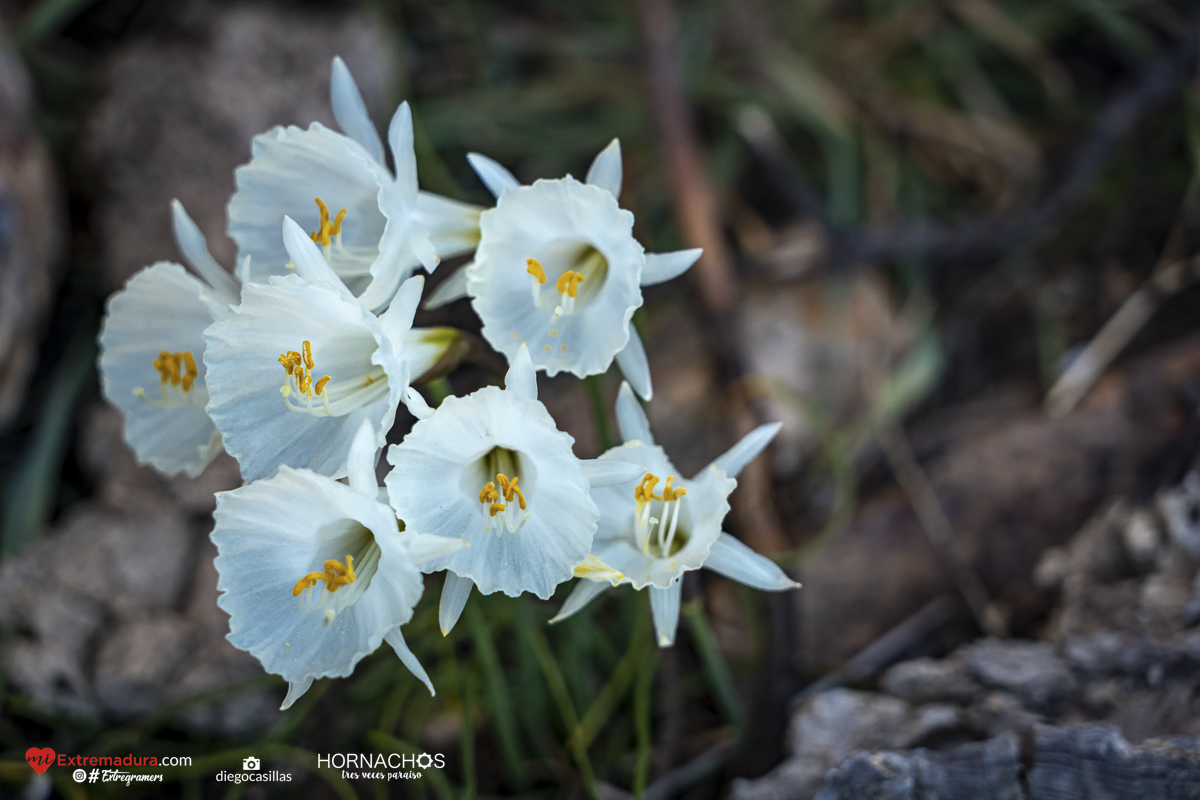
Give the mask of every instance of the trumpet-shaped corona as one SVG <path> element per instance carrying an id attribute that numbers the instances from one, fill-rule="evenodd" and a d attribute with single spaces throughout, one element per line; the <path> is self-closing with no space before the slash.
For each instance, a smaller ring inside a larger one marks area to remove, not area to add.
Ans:
<path id="1" fill-rule="evenodd" d="M 660 647 L 673 644 L 678 621 L 683 573 L 705 567 L 756 588 L 775 591 L 799 587 L 775 563 L 754 552 L 720 528 L 729 508 L 728 497 L 736 486 L 736 476 L 772 439 L 780 427 L 778 423 L 761 426 L 691 479 L 682 479 L 662 448 L 654 443 L 646 418 L 628 383 L 623 384 L 618 395 L 617 417 L 624 444 L 606 451 L 598 460 L 640 464 L 646 471 L 632 491 L 615 486 L 595 487 L 591 494 L 602 512 L 591 555 L 599 564 L 621 575 L 617 581 L 602 572 L 584 570 L 586 579 L 577 585 L 554 620 L 571 616 L 612 583 L 628 583 L 637 589 L 648 589 L 654 623 Z"/>
<path id="2" fill-rule="evenodd" d="M 536 369 L 552 376 L 565 371 L 581 377 L 605 372 L 616 358 L 623 373 L 643 398 L 651 396 L 651 381 L 645 351 L 631 323 L 634 312 L 643 302 L 641 286 L 662 282 L 683 273 L 700 255 L 699 249 L 648 255 L 633 236 L 634 215 L 618 206 L 622 177 L 620 146 L 615 140 L 594 159 L 584 183 L 570 176 L 522 185 L 500 164 L 476 153 L 467 156 L 473 168 L 497 198 L 496 206 L 480 216 L 480 239 L 474 260 L 441 285 L 429 302 L 431 308 L 467 295 L 483 323 L 483 338 L 512 361 L 521 343 L 527 344 Z"/>
<path id="3" fill-rule="evenodd" d="M 230 615 L 229 642 L 257 657 L 267 671 L 281 675 L 290 685 L 283 707 L 288 708 L 317 678 L 349 676 L 358 661 L 387 641 L 408 668 L 434 692 L 428 676 L 406 644 L 399 628 L 409 621 L 423 588 L 420 567 L 427 560 L 461 548 L 463 543 L 423 535 L 398 522 L 395 512 L 380 500 L 374 467 L 377 451 L 372 425 L 364 420 L 351 447 L 348 484 L 306 470 L 282 467 L 271 477 L 218 495 L 212 539 L 217 548 L 218 605 Z"/>
<path id="4" fill-rule="evenodd" d="M 250 162 L 235 170 L 237 188 L 228 206 L 228 231 L 242 258 L 250 257 L 253 282 L 265 282 L 269 276 L 287 275 L 292 264 L 278 237 L 279 225 L 286 216 L 302 222 L 335 274 L 373 312 L 386 308 L 402 283 L 420 269 L 431 273 L 442 259 L 471 251 L 479 240 L 479 208 L 419 190 L 413 142 L 412 114 L 406 102 L 393 115 L 386 137 L 393 167 L 389 169 L 383 141 L 369 116 L 362 95 L 341 58 L 332 61 L 331 104 L 342 133 L 315 122 L 306 129 L 293 126 L 275 128 L 252 139 Z"/>

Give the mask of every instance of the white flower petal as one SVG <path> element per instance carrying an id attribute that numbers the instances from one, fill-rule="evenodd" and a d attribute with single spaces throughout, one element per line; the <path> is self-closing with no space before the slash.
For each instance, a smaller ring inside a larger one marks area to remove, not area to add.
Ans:
<path id="1" fill-rule="evenodd" d="M 476 153 L 467 153 L 467 159 L 469 164 L 492 194 L 498 198 L 507 188 L 514 188 L 520 185 L 516 178 L 504 167 L 489 157 Z"/>
<path id="2" fill-rule="evenodd" d="M 177 244 L 185 260 L 215 291 L 219 301 L 227 306 L 237 302 L 240 288 L 235 278 L 218 263 L 210 254 L 203 234 L 176 198 L 171 204 L 173 229 Z"/>
<path id="3" fill-rule="evenodd" d="M 480 238 L 479 223 L 481 207 L 422 191 L 418 194 L 415 216 L 415 220 L 429 235 L 433 247 L 442 258 L 451 258 L 473 251 L 478 244 Z"/>
<path id="4" fill-rule="evenodd" d="M 407 102 L 403 102 L 396 110 L 389 125 L 388 138 L 393 157 L 396 174 L 396 182 L 401 191 L 415 196 L 418 190 L 417 168 L 414 147 L 414 134 L 411 110 Z"/>
<path id="5" fill-rule="evenodd" d="M 99 366 L 102 389 L 107 399 L 122 412 L 125 437 L 141 463 L 149 463 L 167 474 L 183 472 L 191 476 L 199 475 L 221 449 L 220 435 L 205 410 L 208 394 L 203 356 L 205 346 L 202 334 L 213 321 L 211 306 L 201 297 L 211 290 L 177 263 L 160 262 L 137 273 L 122 290 L 109 297 L 100 336 Z M 184 393 L 181 386 L 163 384 L 154 363 L 162 351 L 191 353 L 199 372 L 190 391 Z"/>
<path id="6" fill-rule="evenodd" d="M 226 449 L 238 459 L 244 479 L 252 480 L 270 475 L 280 464 L 307 468 L 332 477 L 345 476 L 350 446 L 364 419 L 370 421 L 380 447 L 393 423 L 397 407 L 407 388 L 407 370 L 373 315 L 341 290 L 322 283 L 308 283 L 297 275 L 271 279 L 270 283 L 244 286 L 242 303 L 229 318 L 213 324 L 205 333 L 205 361 L 210 399 L 207 410 L 223 436 Z M 303 341 L 310 341 L 315 361 L 314 378 L 329 374 L 335 386 L 353 387 L 359 398 L 332 414 L 321 414 L 323 401 L 316 399 L 313 413 L 290 410 L 281 389 L 290 379 L 278 359 L 281 354 L 300 350 Z"/>
<path id="7" fill-rule="evenodd" d="M 712 462 L 711 466 L 723 470 L 730 478 L 736 478 L 745 466 L 762 452 L 766 448 L 782 427 L 782 423 L 774 422 L 759 426 L 744 437 L 735 445 Z"/>
<path id="8" fill-rule="evenodd" d="M 370 118 L 363 98 L 345 62 L 339 57 L 335 57 L 332 62 L 331 77 L 331 103 L 334 116 L 342 130 L 351 138 L 357 142 L 380 164 L 384 164 L 384 155 L 382 143 L 378 132 Z"/>
<path id="9" fill-rule="evenodd" d="M 623 174 L 620 144 L 618 139 L 614 138 L 596 157 L 590 167 L 586 176 L 585 182 L 602 188 L 611 193 L 614 198 L 619 198 L 621 190 Z"/>
<path id="10" fill-rule="evenodd" d="M 447 569 L 474 582 L 483 595 L 501 591 L 513 597 L 527 590 L 546 600 L 558 584 L 572 578 L 574 568 L 588 555 L 598 513 L 578 459 L 572 454 L 572 438 L 558 430 L 546 409 L 538 402 L 491 385 L 465 397 L 447 397 L 431 417 L 418 421 L 403 442 L 388 449 L 388 460 L 394 467 L 385 480 L 392 506 L 411 529 L 469 543 L 470 547 L 422 566 L 426 572 Z M 479 500 L 486 482 L 499 483 L 496 474 L 501 473 L 519 480 L 527 506 L 521 509 L 514 495 L 499 516 L 489 515 L 490 506 Z M 508 466 L 496 466 L 499 458 Z"/>
<path id="11" fill-rule="evenodd" d="M 249 256 L 252 280 L 263 283 L 268 276 L 288 274 L 289 257 L 278 232 L 284 216 L 292 216 L 307 232 L 319 229 L 320 214 L 314 198 L 322 197 L 333 216 L 342 208 L 348 209 L 341 228 L 341 244 L 330 248 L 334 271 L 357 293 L 367 286 L 374 262 L 380 259 L 403 266 L 406 255 L 390 242 L 386 253 L 381 243 L 389 221 L 387 213 L 396 213 L 389 196 L 397 194 L 391 173 L 355 140 L 314 122 L 307 130 L 294 127 L 276 128 L 253 139 L 252 160 L 235 171 L 237 189 L 228 206 L 228 232 L 238 246 L 239 260 Z M 400 227 L 407 227 L 407 219 L 401 219 Z"/>
<path id="12" fill-rule="evenodd" d="M 799 583 L 792 581 L 780 567 L 768 558 L 755 552 L 743 543 L 728 533 L 722 532 L 718 539 L 714 542 L 704 563 L 704 567 L 751 587 L 768 591 L 781 591 L 800 587 Z"/>
<path id="13" fill-rule="evenodd" d="M 609 583 L 602 581 L 596 581 L 581 579 L 575 585 L 571 593 L 559 611 L 549 622 L 553 624 L 568 618 L 581 610 L 594 599 L 610 587 Z"/>
<path id="14" fill-rule="evenodd" d="M 365 496 L 373 498 L 377 497 L 379 488 L 375 470 L 376 458 L 379 449 L 377 445 L 375 433 L 369 420 L 363 420 L 350 446 L 347 468 L 349 486 L 355 491 Z"/>
<path id="15" fill-rule="evenodd" d="M 326 261 L 319 247 L 301 227 L 290 216 L 284 216 L 282 223 L 282 240 L 290 260 L 294 265 L 296 273 L 310 282 L 323 283 L 344 293 L 347 297 L 351 297 L 343 282 Z"/>
<path id="16" fill-rule="evenodd" d="M 665 589 L 653 586 L 649 588 L 652 615 L 659 647 L 669 647 L 673 645 L 675 640 L 680 611 L 680 603 L 682 587 L 682 579 L 678 579 Z"/>
<path id="17" fill-rule="evenodd" d="M 630 322 L 629 327 L 629 339 L 625 348 L 616 354 L 616 359 L 624 376 L 640 397 L 648 401 L 652 398 L 651 376 L 647 357 L 643 344 L 635 327 Z"/>
<path id="18" fill-rule="evenodd" d="M 505 389 L 512 392 L 518 396 L 530 400 L 537 400 L 537 386 L 536 375 L 526 346 L 522 343 L 505 377 Z"/>
<path id="19" fill-rule="evenodd" d="M 314 679 L 311 675 L 295 681 L 288 681 L 288 691 L 284 700 L 280 707 L 281 711 L 287 710 L 310 689 Z"/>
<path id="20" fill-rule="evenodd" d="M 406 667 L 425 684 L 432 696 L 436 696 L 435 689 L 429 676 L 416 657 L 408 647 L 404 639 L 399 625 L 385 636 L 385 640 L 393 649 Z"/>
<path id="21" fill-rule="evenodd" d="M 645 264 L 641 279 L 642 287 L 661 283 L 679 276 L 688 270 L 699 258 L 704 250 L 700 248 L 688 249 L 659 254 L 653 253 L 646 253 Z"/>
<path id="22" fill-rule="evenodd" d="M 641 465 L 612 459 L 583 459 L 581 463 L 586 478 L 592 488 L 626 484 L 630 484 L 642 478 L 646 472 L 645 467 Z"/>
<path id="23" fill-rule="evenodd" d="M 345 485 L 306 470 L 283 469 L 274 477 L 218 494 L 212 538 L 217 547 L 218 604 L 230 617 L 229 642 L 257 657 L 267 671 L 280 675 L 291 684 L 288 703 L 298 698 L 314 678 L 348 676 L 360 659 L 378 648 L 387 633 L 408 621 L 422 592 L 422 577 L 409 555 L 390 508 L 356 492 Z M 330 592 L 322 579 L 296 595 L 299 580 L 322 569 L 328 559 L 349 565 L 353 555 L 356 579 Z"/>
<path id="24" fill-rule="evenodd" d="M 406 543 L 415 564 L 419 567 L 434 559 L 449 555 L 470 545 L 466 541 L 449 539 L 443 537 L 405 531 Z M 386 490 L 384 496 L 386 501 Z"/>
<path id="25" fill-rule="evenodd" d="M 702 568 L 712 545 L 720 535 L 722 523 L 729 510 L 728 498 L 737 483 L 719 470 L 710 467 L 691 479 L 679 479 L 680 473 L 670 462 L 661 447 L 634 441 L 605 452 L 599 460 L 618 460 L 636 464 L 660 479 L 658 490 L 662 488 L 667 477 L 675 476 L 674 486 L 688 491 L 679 504 L 675 535 L 669 548 L 670 556 L 660 556 L 659 531 L 670 531 L 665 506 L 660 500 L 652 503 L 649 514 L 666 528 L 653 527 L 648 540 L 644 542 L 638 537 L 637 513 L 642 510 L 635 498 L 635 489 L 629 485 L 593 488 L 591 494 L 601 512 L 592 552 L 596 558 L 624 575 L 624 580 L 638 589 L 651 585 L 665 588 L 688 571 Z"/>
<path id="26" fill-rule="evenodd" d="M 628 382 L 623 381 L 619 390 L 616 405 L 616 413 L 618 428 L 624 443 L 638 441 L 651 445 L 655 444 L 650 430 L 649 423 L 641 404 L 636 398 Z"/>
<path id="27" fill-rule="evenodd" d="M 641 246 L 632 236 L 634 218 L 605 190 L 567 177 L 506 190 L 495 206 L 480 217 L 481 239 L 467 277 L 473 307 L 483 323 L 482 336 L 511 361 L 521 343 L 527 343 L 535 368 L 551 376 L 566 371 L 580 377 L 605 372 L 629 341 L 629 322 L 642 301 L 640 278 L 645 256 Z M 542 267 L 538 274 L 531 273 L 530 258 Z"/>
<path id="28" fill-rule="evenodd" d="M 440 326 L 431 328 L 411 328 L 403 334 L 403 343 L 400 349 L 402 359 L 407 367 L 411 382 L 416 382 L 427 372 L 436 366 L 448 350 L 457 340 L 461 332 L 452 327 Z"/>
<path id="29" fill-rule="evenodd" d="M 414 238 L 411 243 L 414 254 L 427 272 L 433 272 L 440 263 L 440 256 L 432 244 L 428 236 L 420 238 Z"/>
<path id="30" fill-rule="evenodd" d="M 403 283 L 386 311 L 379 316 L 379 324 L 385 335 L 391 339 L 396 349 L 400 348 L 411 328 L 414 316 L 420 301 L 424 285 L 424 277 L 419 275 L 408 279 Z"/>
<path id="31" fill-rule="evenodd" d="M 448 635 L 459 619 L 474 586 L 472 580 L 457 575 L 447 570 L 439 606 L 439 625 L 443 636 Z"/>
<path id="32" fill-rule="evenodd" d="M 420 420 L 428 418 L 434 414 L 434 409 L 430 407 L 418 390 L 411 386 L 405 391 L 404 402 L 406 407 L 413 416 Z"/>
<path id="33" fill-rule="evenodd" d="M 467 285 L 467 271 L 471 264 L 471 262 L 460 267 L 439 285 L 435 289 L 423 307 L 428 310 L 436 309 L 462 298 L 468 296 Z"/>

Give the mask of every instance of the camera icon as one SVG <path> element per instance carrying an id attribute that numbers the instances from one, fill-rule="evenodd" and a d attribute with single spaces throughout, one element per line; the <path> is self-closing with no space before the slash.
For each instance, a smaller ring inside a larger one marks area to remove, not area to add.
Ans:
<path id="1" fill-rule="evenodd" d="M 242 768 L 245 771 L 256 771 L 260 770 L 260 760 L 255 757 L 251 756 L 243 759 Z"/>

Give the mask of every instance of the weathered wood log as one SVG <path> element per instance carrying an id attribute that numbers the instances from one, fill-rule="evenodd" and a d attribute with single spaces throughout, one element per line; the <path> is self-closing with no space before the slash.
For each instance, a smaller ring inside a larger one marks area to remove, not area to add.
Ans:
<path id="1" fill-rule="evenodd" d="M 909 752 L 860 753 L 847 759 L 830 772 L 816 800 L 1130 800 L 1192 800 L 1200 797 L 1200 744 L 1195 740 L 1150 740 L 1137 747 L 1130 745 L 1117 729 L 1106 726 L 1038 727 L 1029 746 L 1030 763 L 1023 763 L 1021 742 L 1012 733 L 980 743 L 967 744 L 944 752 L 917 750 Z"/>

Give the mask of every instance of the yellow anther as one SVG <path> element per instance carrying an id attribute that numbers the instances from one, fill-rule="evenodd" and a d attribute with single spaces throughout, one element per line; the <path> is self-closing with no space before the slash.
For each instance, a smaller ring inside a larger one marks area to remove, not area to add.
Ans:
<path id="1" fill-rule="evenodd" d="M 327 590 L 335 593 L 339 587 L 356 582 L 356 577 L 353 566 L 352 556 L 348 554 L 344 565 L 336 560 L 326 560 L 323 565 L 325 571 L 308 573 L 297 582 L 293 589 L 293 596 L 298 596 L 305 590 L 316 585 L 320 581 L 325 581 Z"/>
<path id="2" fill-rule="evenodd" d="M 496 490 L 494 482 L 487 482 L 481 490 L 478 501 L 482 504 L 487 504 L 495 502 L 499 500 L 500 496 Z"/>
<path id="3" fill-rule="evenodd" d="M 277 360 L 291 379 L 283 388 L 285 397 L 289 396 L 293 387 L 310 400 L 316 395 L 323 395 L 326 386 L 331 379 L 327 374 L 315 382 L 312 372 L 315 368 L 315 362 L 312 353 L 311 343 L 306 339 L 302 344 L 302 352 L 292 350 L 280 355 Z"/>
<path id="4" fill-rule="evenodd" d="M 493 517 L 502 512 L 507 508 L 506 504 L 498 502 L 493 502 L 489 508 L 489 515 Z"/>
<path id="5" fill-rule="evenodd" d="M 662 496 L 654 494 L 654 487 L 659 482 L 660 478 L 648 472 L 644 477 L 642 481 L 635 489 L 634 493 L 635 499 L 639 502 L 649 502 L 652 500 L 663 500 Z"/>
<path id="6" fill-rule="evenodd" d="M 177 351 L 173 353 L 169 351 L 162 350 L 152 364 L 160 376 L 160 384 L 167 385 L 180 386 L 185 393 L 190 391 L 199 375 L 197 364 L 192 351 Z"/>
<path id="7" fill-rule="evenodd" d="M 586 280 L 586 276 L 572 270 L 568 270 L 559 277 L 556 283 L 556 289 L 561 293 L 566 293 L 569 297 L 573 298 L 577 296 L 578 288 L 578 284 Z"/>
<path id="8" fill-rule="evenodd" d="M 534 258 L 527 258 L 527 273 L 532 275 L 537 280 L 539 284 L 545 284 L 547 280 L 544 270 L 540 262 Z"/>
<path id="9" fill-rule="evenodd" d="M 313 199 L 320 210 L 320 219 L 318 229 L 310 233 L 310 239 L 322 246 L 328 246 L 331 242 L 331 237 L 340 234 L 341 226 L 348 210 L 344 208 L 339 211 L 335 219 L 331 221 L 328 206 L 319 196 Z"/>
<path id="10" fill-rule="evenodd" d="M 527 508 L 526 500 L 521 490 L 517 485 L 520 476 L 514 477 L 510 480 L 503 474 L 497 474 L 497 480 L 500 484 L 505 501 L 511 503 L 515 495 L 518 499 L 519 505 L 523 511 Z"/>
<path id="11" fill-rule="evenodd" d="M 666 480 L 662 493 L 662 499 L 666 502 L 671 502 L 687 494 L 687 488 L 676 488 L 672 486 L 675 476 L 669 476 Z"/>

